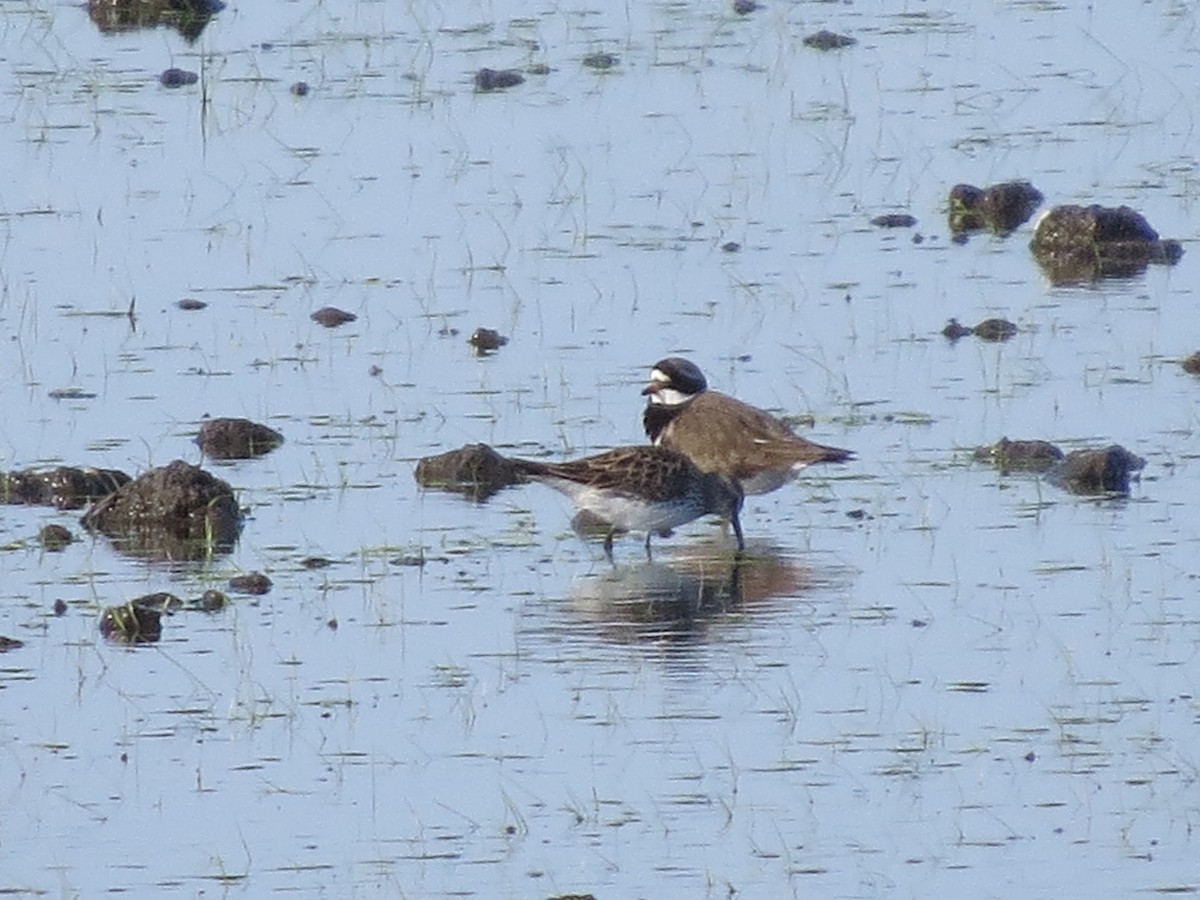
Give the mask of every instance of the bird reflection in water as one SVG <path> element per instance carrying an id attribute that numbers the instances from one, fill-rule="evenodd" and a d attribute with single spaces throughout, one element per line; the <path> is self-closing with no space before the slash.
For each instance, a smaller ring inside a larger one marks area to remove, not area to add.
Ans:
<path id="1" fill-rule="evenodd" d="M 570 597 L 572 611 L 603 639 L 618 643 L 675 643 L 686 646 L 721 639 L 722 624 L 778 609 L 783 601 L 795 599 L 843 578 L 817 575 L 812 568 L 787 557 L 779 548 L 751 543 L 740 557 L 723 544 L 693 544 L 681 549 L 666 561 L 650 561 L 598 571 L 577 583 Z"/>

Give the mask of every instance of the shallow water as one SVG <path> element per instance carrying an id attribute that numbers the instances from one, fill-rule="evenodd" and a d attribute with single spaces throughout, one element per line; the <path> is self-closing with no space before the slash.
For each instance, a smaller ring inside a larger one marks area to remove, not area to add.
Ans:
<path id="1" fill-rule="evenodd" d="M 200 455 L 190 440 L 204 414 L 246 416 L 280 428 L 288 442 L 262 460 L 207 467 L 236 487 L 249 518 L 235 553 L 190 566 L 142 564 L 87 536 L 56 555 L 35 542 L 41 524 L 77 525 L 77 513 L 0 506 L 0 634 L 25 642 L 0 658 L 0 889 L 17 893 L 531 897 L 590 891 L 597 896 L 1108 896 L 1196 891 L 1197 765 L 1195 383 L 1175 362 L 1194 350 L 1196 11 L 1169 1 L 1079 10 L 1043 3 L 772 5 L 744 18 L 722 6 L 636 5 L 230 4 L 192 45 L 166 29 L 103 36 L 77 4 L 0 0 L 0 318 L 10 351 L 0 355 L 0 457 L 6 470 L 56 462 L 138 470 Z M 656 544 L 653 564 L 633 538 L 618 542 L 615 568 L 571 531 L 566 503 L 540 486 L 502 492 L 484 505 L 415 487 L 415 459 L 479 440 L 509 451 L 569 456 L 641 440 L 639 390 L 653 360 L 678 351 L 696 359 L 715 386 L 782 413 L 814 417 L 813 439 L 855 449 L 858 459 L 746 504 L 751 564 L 734 575 L 721 527 L 701 521 Z M 1050 287 L 1026 249 L 1030 232 L 951 243 L 944 218 L 948 188 L 1021 177 L 1056 203 L 1130 204 L 1190 250 L 1178 266 L 1085 287 Z M 970 448 L 1007 436 L 1080 447 L 1118 442 L 1148 460 L 1128 499 L 1074 498 L 1031 476 L 1005 476 L 970 460 Z M 269 573 L 275 589 L 218 613 L 168 617 L 160 644 L 129 649 L 99 638 L 99 609 L 154 590 L 194 596 L 250 569 Z M 1006 344 L 943 340 L 943 323 L 997 315 L 1021 328 Z M 549 65 L 507 93 L 474 93 L 476 69 Z M 799 43 L 821 26 L 855 35 L 858 46 L 824 54 Z M 511 342 L 482 359 L 465 342 L 476 326 L 497 327 Z M 327 304 L 357 313 L 357 322 L 326 331 L 308 317 Z M 868 220 L 890 210 L 917 215 L 916 230 L 878 230 Z M 198 85 L 167 90 L 157 76 L 170 65 L 199 72 Z M 621 57 L 606 74 L 580 64 L 597 50 Z"/>

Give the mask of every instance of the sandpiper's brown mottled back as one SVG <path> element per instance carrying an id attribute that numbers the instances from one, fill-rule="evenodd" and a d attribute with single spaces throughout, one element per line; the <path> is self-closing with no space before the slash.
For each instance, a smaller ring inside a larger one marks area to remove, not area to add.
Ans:
<path id="1" fill-rule="evenodd" d="M 736 483 L 718 473 L 703 473 L 683 455 L 672 450 L 653 446 L 634 446 L 620 448 L 568 462 L 551 463 L 522 459 L 512 459 L 519 475 L 541 482 L 567 495 L 579 510 L 608 524 L 604 550 L 611 560 L 613 535 L 623 531 L 646 532 L 645 548 L 649 556 L 651 535 L 667 536 L 672 529 L 707 514 L 713 514 L 729 519 L 735 533 L 739 552 L 745 547 L 739 517 L 743 497 Z"/>

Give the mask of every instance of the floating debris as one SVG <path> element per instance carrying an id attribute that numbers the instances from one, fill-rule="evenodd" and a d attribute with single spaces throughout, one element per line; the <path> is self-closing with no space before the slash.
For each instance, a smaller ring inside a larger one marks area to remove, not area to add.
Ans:
<path id="1" fill-rule="evenodd" d="M 1000 318 L 992 318 L 986 319 L 974 326 L 964 326 L 952 317 L 940 333 L 952 342 L 964 337 L 973 335 L 981 340 L 991 342 L 1000 342 L 1008 340 L 1016 334 L 1018 330 L 1015 324 Z"/>
<path id="2" fill-rule="evenodd" d="M 6 652 L 23 647 L 25 642 L 19 640 L 0 635 L 0 653 Z"/>
<path id="3" fill-rule="evenodd" d="M 999 342 L 1008 340 L 1017 333 L 1017 326 L 1013 323 L 1001 318 L 990 318 L 982 321 L 973 328 L 974 335 L 979 339 L 990 342 Z"/>
<path id="4" fill-rule="evenodd" d="M 96 398 L 97 394 L 78 387 L 63 388 L 53 389 L 48 392 L 49 397 L 56 400 L 87 399 L 92 399 Z"/>
<path id="5" fill-rule="evenodd" d="M 1145 460 L 1137 456 L 1119 445 L 1111 445 L 1101 449 L 1088 449 L 1074 451 L 1068 454 L 1057 469 L 1051 472 L 1052 479 L 1068 492 L 1086 495 L 1109 494 L 1129 494 L 1131 477 L 1145 467 Z"/>
<path id="6" fill-rule="evenodd" d="M 252 595 L 262 595 L 268 593 L 272 586 L 271 579 L 263 573 L 255 571 L 230 578 L 228 582 L 228 587 L 232 592 Z"/>
<path id="7" fill-rule="evenodd" d="M 482 92 L 492 92 L 502 90 L 522 84 L 525 80 L 524 76 L 518 71 L 509 69 L 497 70 L 484 67 L 477 71 L 474 77 L 474 84 L 477 91 Z"/>
<path id="8" fill-rule="evenodd" d="M 950 190 L 948 219 L 951 232 L 960 237 L 974 231 L 987 230 L 999 236 L 1006 236 L 1028 220 L 1043 200 L 1043 196 L 1030 182 L 1017 180 L 981 188 L 968 184 L 957 184 Z"/>
<path id="9" fill-rule="evenodd" d="M 583 57 L 581 61 L 583 66 L 594 71 L 608 71 L 619 65 L 620 59 L 617 55 L 606 52 L 594 52 Z"/>
<path id="10" fill-rule="evenodd" d="M 729 241 L 722 244 L 719 248 L 724 252 L 729 254 L 740 252 L 742 245 L 735 241 Z"/>
<path id="11" fill-rule="evenodd" d="M 292 95 L 296 97 L 304 97 L 308 95 L 310 91 L 310 87 L 307 82 L 302 80 L 294 82 L 290 87 L 289 90 Z"/>
<path id="12" fill-rule="evenodd" d="M 44 549 L 51 552 L 58 552 L 64 549 L 74 541 L 74 535 L 65 527 L 58 524 L 51 524 L 41 528 L 38 534 L 38 540 Z"/>
<path id="13" fill-rule="evenodd" d="M 177 301 L 176 306 L 180 309 L 186 311 L 198 311 L 207 308 L 208 304 L 195 298 L 184 298 Z"/>
<path id="14" fill-rule="evenodd" d="M 189 604 L 189 608 L 196 609 L 203 612 L 217 612 L 223 610 L 232 604 L 229 597 L 220 590 L 210 589 L 205 591 L 199 599 Z"/>
<path id="15" fill-rule="evenodd" d="M 216 460 L 249 459 L 264 455 L 275 449 L 283 443 L 283 437 L 281 433 L 264 425 L 242 418 L 214 418 L 203 422 L 195 440 L 206 457 Z"/>
<path id="16" fill-rule="evenodd" d="M 59 466 L 54 468 L 22 470 L 0 475 L 0 502 L 12 504 L 47 505 L 62 509 L 77 509 L 107 496 L 130 481 L 130 476 L 118 470 Z"/>
<path id="17" fill-rule="evenodd" d="M 107 535 L 119 550 L 133 555 L 170 559 L 200 559 L 214 552 L 229 552 L 237 541 L 242 522 L 241 512 L 230 485 L 195 466 L 178 459 L 166 466 L 153 469 L 124 485 L 91 507 L 81 520 L 85 528 Z"/>
<path id="18" fill-rule="evenodd" d="M 438 455 L 423 458 L 418 461 L 414 474 L 415 479 L 422 487 L 445 490 L 463 494 L 476 500 L 485 500 L 501 489 L 522 482 L 513 463 L 486 444 L 476 443 Z"/>
<path id="19" fill-rule="evenodd" d="M 159 75 L 159 81 L 162 86 L 169 88 L 174 88 L 193 85 L 199 80 L 198 73 L 173 67 L 165 70 Z"/>
<path id="20" fill-rule="evenodd" d="M 746 16 L 764 7 L 755 0 L 734 0 L 732 7 L 734 14 Z"/>
<path id="21" fill-rule="evenodd" d="M 300 560 L 300 566 L 305 569 L 314 570 L 327 568 L 333 565 L 334 561 L 328 558 L 319 556 L 308 556 Z"/>
<path id="22" fill-rule="evenodd" d="M 891 214 L 882 214 L 871 219 L 871 224 L 883 228 L 910 228 L 916 226 L 918 220 L 910 214 L 896 213 Z"/>
<path id="23" fill-rule="evenodd" d="M 942 335 L 952 341 L 956 341 L 962 338 L 973 334 L 973 328 L 969 326 L 965 326 L 958 322 L 957 318 L 951 318 L 947 324 L 942 330 Z"/>
<path id="24" fill-rule="evenodd" d="M 310 319 L 327 328 L 334 328 L 350 322 L 356 321 L 358 315 L 330 306 L 326 306 L 312 313 Z"/>
<path id="25" fill-rule="evenodd" d="M 1112 208 L 1095 205 L 1087 206 L 1064 205 L 1049 210 L 1038 222 L 1030 246 L 1036 260 L 1052 283 L 1058 285 L 1090 282 L 1107 277 L 1130 277 L 1141 273 L 1151 264 L 1174 265 L 1182 256 L 1184 250 L 1178 241 L 1161 239 L 1143 216 L 1127 206 Z"/>
<path id="26" fill-rule="evenodd" d="M 496 330 L 482 327 L 476 329 L 468 339 L 468 343 L 475 348 L 477 354 L 482 355 L 493 352 L 508 343 L 508 338 L 502 335 Z"/>
<path id="27" fill-rule="evenodd" d="M 1041 440 L 1010 440 L 1005 437 L 993 445 L 977 448 L 974 453 L 974 458 L 978 461 L 990 463 L 998 468 L 1002 473 L 1017 472 L 1031 472 L 1040 473 L 1048 471 L 1063 460 L 1064 454 L 1058 447 L 1049 442 Z"/>
<path id="28" fill-rule="evenodd" d="M 154 28 L 164 26 L 173 28 L 190 43 L 198 38 L 214 14 L 223 9 L 225 4 L 217 0 L 88 0 L 88 16 L 103 34 Z"/>
<path id="29" fill-rule="evenodd" d="M 845 48 L 857 44 L 857 40 L 849 36 L 839 34 L 823 29 L 804 38 L 802 44 L 815 49 L 826 51 Z"/>
<path id="30" fill-rule="evenodd" d="M 1017 472 L 1045 473 L 1052 483 L 1071 493 L 1084 495 L 1129 494 L 1131 477 L 1145 466 L 1146 461 L 1117 444 L 1098 449 L 1084 449 L 1065 454 L 1054 444 L 1042 440 L 1013 441 L 1003 438 L 995 445 L 975 449 L 974 459 L 995 465 L 1002 473 Z"/>
<path id="31" fill-rule="evenodd" d="M 172 600 L 178 608 L 183 603 L 174 595 L 158 593 L 132 600 L 122 605 L 105 608 L 100 615 L 99 630 L 105 638 L 116 642 L 132 644 L 157 642 L 161 637 L 162 628 L 161 619 L 164 611 L 170 611 Z"/>
<path id="32" fill-rule="evenodd" d="M 1195 352 L 1180 362 L 1184 371 L 1193 375 L 1200 375 L 1200 352 Z"/>

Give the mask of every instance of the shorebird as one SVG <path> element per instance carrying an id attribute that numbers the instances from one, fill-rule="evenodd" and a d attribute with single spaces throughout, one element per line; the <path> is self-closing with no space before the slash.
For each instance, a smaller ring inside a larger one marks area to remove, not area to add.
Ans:
<path id="1" fill-rule="evenodd" d="M 681 357 L 668 357 L 653 365 L 649 384 L 642 392 L 649 400 L 642 418 L 646 433 L 653 444 L 677 451 L 688 457 L 702 472 L 718 474 L 737 483 L 744 494 L 761 494 L 775 490 L 795 477 L 801 469 L 818 462 L 842 462 L 853 457 L 852 451 L 815 443 L 793 433 L 787 426 L 767 412 L 722 393 L 708 389 L 706 377 L 694 363 Z"/>
<path id="2" fill-rule="evenodd" d="M 682 454 L 666 448 L 651 446 L 623 447 L 572 461 L 554 463 L 520 459 L 512 460 L 518 474 L 543 483 L 567 495 L 581 513 L 602 521 L 607 528 L 604 543 L 605 553 L 611 561 L 613 536 L 623 531 L 646 532 L 645 547 L 649 557 L 651 535 L 668 536 L 672 529 L 709 513 L 724 517 L 732 523 L 739 553 L 745 548 L 739 517 L 743 496 L 736 484 L 722 475 L 702 472 Z"/>

